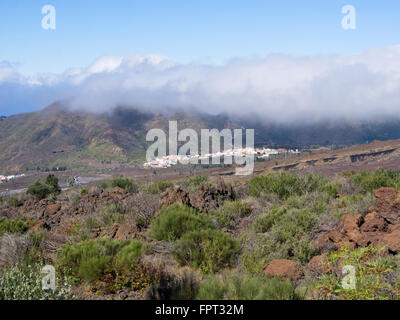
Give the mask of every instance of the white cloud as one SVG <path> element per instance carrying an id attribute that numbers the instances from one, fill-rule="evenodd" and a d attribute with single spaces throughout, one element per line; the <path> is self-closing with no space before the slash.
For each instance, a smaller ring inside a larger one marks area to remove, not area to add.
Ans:
<path id="1" fill-rule="evenodd" d="M 0 84 L 3 83 L 7 82 L 12 83 L 16 83 L 23 82 L 24 80 L 22 76 L 18 74 L 13 64 L 9 62 L 5 61 L 0 61 Z"/>
<path id="2" fill-rule="evenodd" d="M 286 55 L 271 55 L 263 59 L 252 60 L 236 59 L 222 66 L 199 64 L 183 64 L 177 63 L 161 55 L 131 56 L 127 57 L 113 56 L 101 57 L 87 68 L 69 69 L 60 75 L 50 74 L 39 75 L 33 79 L 28 79 L 17 73 L 11 64 L 0 64 L 0 84 L 12 83 L 32 88 L 40 89 L 42 100 L 44 91 L 48 93 L 48 103 L 54 102 L 50 99 L 70 99 L 70 106 L 74 109 L 84 109 L 95 112 L 104 112 L 119 104 L 130 105 L 146 109 L 154 109 L 195 107 L 200 110 L 213 113 L 224 112 L 239 114 L 257 113 L 265 119 L 282 121 L 347 117 L 354 119 L 364 119 L 379 116 L 397 116 L 399 112 L 400 94 L 400 46 L 371 49 L 357 54 L 308 57 L 294 57 Z M 35 89 L 30 93 L 35 100 Z M 6 94 L 0 89 L 0 97 Z"/>

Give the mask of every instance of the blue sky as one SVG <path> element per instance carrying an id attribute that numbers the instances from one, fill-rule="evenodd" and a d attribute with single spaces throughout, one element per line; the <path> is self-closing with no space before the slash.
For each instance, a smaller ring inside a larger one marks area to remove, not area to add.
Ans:
<path id="1" fill-rule="evenodd" d="M 341 115 L 357 116 L 378 107 L 388 113 L 396 111 L 400 101 L 400 36 L 400 2 L 396 0 L 229 0 L 113 0 L 1 0 L 0 5 L 0 114 L 6 115 L 37 110 L 59 99 L 74 99 L 76 107 L 103 111 L 117 104 L 131 104 L 146 108 L 170 106 L 193 106 L 214 111 L 251 110 L 266 114 L 293 118 L 300 112 L 326 117 L 326 110 L 341 106 Z M 41 28 L 42 6 L 52 4 L 57 12 L 56 30 L 45 30 Z M 352 5 L 356 8 L 357 26 L 356 30 L 344 30 L 341 26 L 343 5 Z"/>
<path id="2" fill-rule="evenodd" d="M 120 0 L 109 1 L 99 0 L 1 0 L 0 5 L 0 60 L 10 61 L 18 64 L 18 70 L 25 74 L 30 75 L 40 72 L 61 72 L 70 67 L 80 67 L 88 65 L 99 56 L 160 53 L 180 62 L 197 61 L 211 63 L 222 63 L 234 57 L 263 57 L 271 53 L 283 53 L 297 55 L 313 55 L 357 52 L 368 48 L 400 44 L 400 2 L 395 0 L 342 0 L 276 0 L 272 1 L 262 0 L 197 0 L 148 0 L 144 1 Z M 47 32 L 41 28 L 41 7 L 46 4 L 53 4 L 57 11 L 57 30 Z M 341 8 L 347 4 L 355 5 L 357 12 L 357 29 L 344 31 L 341 27 Z"/>

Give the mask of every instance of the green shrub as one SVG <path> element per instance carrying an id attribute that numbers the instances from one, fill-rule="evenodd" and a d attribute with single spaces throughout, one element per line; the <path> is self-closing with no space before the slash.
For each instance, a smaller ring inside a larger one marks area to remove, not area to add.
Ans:
<path id="1" fill-rule="evenodd" d="M 9 219 L 5 217 L 1 217 L 0 220 L 0 235 L 2 235 L 5 233 L 22 233 L 27 232 L 28 228 L 33 224 L 24 218 L 16 219 Z"/>
<path id="2" fill-rule="evenodd" d="M 56 277 L 56 290 L 42 290 L 42 280 L 44 275 L 41 272 L 41 265 L 35 265 L 33 266 L 29 266 L 24 269 L 18 266 L 14 266 L 13 268 L 7 268 L 0 270 L 0 300 L 69 300 L 73 298 L 71 287 L 63 278 Z"/>
<path id="3" fill-rule="evenodd" d="M 200 270 L 203 274 L 217 272 L 222 269 L 231 267 L 233 265 L 235 256 L 239 248 L 237 241 L 233 239 L 226 234 L 220 231 L 212 229 L 203 230 L 199 229 L 185 234 L 177 243 L 174 254 L 177 260 L 181 265 L 187 265 Z"/>
<path id="4" fill-rule="evenodd" d="M 150 264 L 144 264 L 140 262 L 133 264 L 128 268 L 117 269 L 109 276 L 113 277 L 115 273 L 115 277 L 110 285 L 111 288 L 109 290 L 113 292 L 117 292 L 124 288 L 129 288 L 132 290 L 138 290 L 142 291 L 147 288 L 154 283 L 158 282 L 160 278 L 164 277 L 164 272 L 159 270 L 155 268 Z"/>
<path id="5" fill-rule="evenodd" d="M 211 214 L 215 215 L 220 225 L 225 228 L 231 229 L 235 228 L 236 224 L 238 223 L 240 219 L 246 217 L 250 215 L 253 209 L 245 202 L 237 200 L 238 201 L 229 201 L 225 202 L 223 206 L 216 211 Z"/>
<path id="6" fill-rule="evenodd" d="M 22 205 L 21 201 L 18 200 L 20 199 L 13 197 L 9 199 L 9 205 L 13 207 L 18 207 Z"/>
<path id="7" fill-rule="evenodd" d="M 29 266 L 45 262 L 44 253 L 45 255 L 45 247 L 44 245 L 45 241 L 45 237 L 41 231 L 32 231 L 34 232 L 29 232 L 26 236 L 28 240 L 29 247 L 27 251 L 21 255 L 21 266 Z"/>
<path id="8" fill-rule="evenodd" d="M 318 254 L 318 249 L 315 245 L 311 244 L 309 240 L 307 239 L 302 239 L 298 244 L 298 245 L 293 248 L 293 257 L 301 263 L 304 264 L 308 263 L 311 259 L 313 257 Z"/>
<path id="9" fill-rule="evenodd" d="M 258 240 L 255 244 L 251 250 L 246 250 L 240 257 L 240 261 L 244 268 L 247 273 L 254 275 L 263 274 L 263 268 L 266 264 L 266 260 L 267 260 L 266 256 L 268 256 L 268 250 L 270 249 L 264 247 L 264 243 Z"/>
<path id="10" fill-rule="evenodd" d="M 146 193 L 138 193 L 133 200 L 134 205 L 130 209 L 129 216 L 133 218 L 133 222 L 134 222 L 139 232 L 140 232 L 149 227 L 156 214 L 160 208 L 160 199 L 157 195 L 153 195 Z"/>
<path id="11" fill-rule="evenodd" d="M 174 241 L 182 237 L 186 233 L 194 230 L 205 229 L 214 227 L 212 221 L 207 217 L 198 213 L 193 209 L 182 205 L 174 204 L 167 208 L 163 208 L 157 218 L 152 221 L 150 229 L 151 235 L 157 240 L 170 240 Z"/>
<path id="12" fill-rule="evenodd" d="M 146 247 L 142 243 L 137 240 L 132 240 L 120 241 L 100 238 L 93 240 L 88 240 L 70 245 L 68 244 L 64 245 L 58 255 L 57 262 L 60 269 L 63 273 L 71 276 L 80 281 L 85 281 L 95 287 L 99 284 L 101 290 L 107 293 L 114 293 L 124 288 L 129 288 L 133 290 L 143 290 L 155 281 L 161 276 L 160 272 L 150 265 L 144 264 L 141 258 L 146 251 Z"/>
<path id="13" fill-rule="evenodd" d="M 45 181 L 45 185 L 49 186 L 50 190 L 50 193 L 54 194 L 58 194 L 61 192 L 61 188 L 59 186 L 59 181 L 57 177 L 53 174 L 49 174 L 46 178 Z"/>
<path id="14" fill-rule="evenodd" d="M 291 239 L 295 239 L 312 230 L 316 225 L 317 220 L 315 215 L 311 214 L 308 209 L 300 209 L 292 208 L 288 209 L 285 207 L 274 207 L 267 213 L 262 215 L 255 220 L 254 225 L 256 232 L 263 233 L 267 232 L 271 230 L 275 233 L 278 241 L 283 242 Z"/>
<path id="15" fill-rule="evenodd" d="M 36 181 L 35 183 L 29 186 L 27 190 L 27 194 L 33 196 L 35 199 L 40 200 L 44 199 L 49 195 L 51 194 L 51 189 L 50 187 L 46 185 L 41 183 L 40 181 Z"/>
<path id="16" fill-rule="evenodd" d="M 55 175 L 51 174 L 46 177 L 45 183 L 43 184 L 39 181 L 37 181 L 33 184 L 29 186 L 27 190 L 27 194 L 33 196 L 35 199 L 40 200 L 44 199 L 50 195 L 51 194 L 58 195 L 61 191 L 61 189 L 58 184 L 58 179 Z"/>
<path id="17" fill-rule="evenodd" d="M 83 280 L 90 282 L 99 279 L 107 271 L 112 271 L 112 263 L 118 252 L 122 247 L 127 245 L 128 241 L 117 241 L 106 239 L 97 239 L 95 240 L 88 240 L 71 245 L 67 244 L 64 245 L 58 257 L 60 268 L 69 274 Z"/>
<path id="18" fill-rule="evenodd" d="M 354 171 L 347 171 L 343 172 L 343 175 L 350 178 L 356 186 L 357 186 L 364 192 L 373 192 L 373 190 L 378 189 L 382 187 L 391 187 L 400 190 L 400 172 L 392 170 L 382 169 L 378 169 L 373 171 L 365 170 L 358 173 Z"/>
<path id="19" fill-rule="evenodd" d="M 327 299 L 354 300 L 397 300 L 400 298 L 399 257 L 384 255 L 385 249 L 372 247 L 352 249 L 342 247 L 339 251 L 330 253 L 327 258 L 326 264 L 332 270 L 341 270 L 345 266 L 353 266 L 355 271 L 355 289 L 343 288 L 342 284 L 343 278 L 336 275 L 337 274 L 333 271 L 319 277 L 314 283 L 314 287 L 318 289 L 322 298 Z"/>
<path id="20" fill-rule="evenodd" d="M 267 213 L 265 213 L 261 215 L 254 221 L 253 226 L 256 233 L 264 233 L 268 232 L 275 223 L 277 219 L 279 219 L 281 215 L 285 214 L 287 210 L 283 207 L 275 207 Z"/>
<path id="21" fill-rule="evenodd" d="M 281 207 L 275 206 L 269 212 L 261 215 L 254 221 L 253 226 L 256 233 L 246 233 L 242 239 L 243 247 L 243 252 L 241 256 L 241 262 L 248 272 L 255 274 L 260 273 L 264 265 L 273 259 L 294 259 L 299 261 L 304 264 L 308 262 L 317 252 L 316 248 L 311 244 L 310 237 L 313 230 L 318 224 L 318 213 L 304 208 L 288 208 L 285 206 Z"/>
<path id="22" fill-rule="evenodd" d="M 263 275 L 256 276 L 244 275 L 239 275 L 229 273 L 221 275 L 212 276 L 201 283 L 196 299 L 203 300 L 299 300 L 303 298 L 296 290 L 296 286 L 290 281 L 277 278 L 269 278 Z"/>
<path id="23" fill-rule="evenodd" d="M 281 243 L 289 241 L 295 241 L 305 234 L 310 231 L 315 227 L 317 222 L 316 217 L 309 213 L 308 209 L 289 209 L 284 214 L 278 217 L 274 224 L 272 231 L 274 232 L 277 239 Z"/>
<path id="24" fill-rule="evenodd" d="M 109 182 L 105 180 L 104 180 L 100 182 L 99 183 L 99 187 L 104 190 L 108 188 L 109 184 Z"/>
<path id="25" fill-rule="evenodd" d="M 136 240 L 132 240 L 131 242 L 120 250 L 119 251 L 116 257 L 116 264 L 121 267 L 129 267 L 134 263 L 141 257 L 145 250 L 145 249 L 144 245 L 140 242 Z"/>
<path id="26" fill-rule="evenodd" d="M 70 232 L 73 237 L 74 241 L 78 242 L 88 240 L 94 237 L 95 236 L 93 233 L 93 229 L 98 228 L 102 225 L 94 218 L 90 216 L 88 217 L 83 218 L 85 219 L 78 219 L 73 222 L 69 229 Z"/>
<path id="27" fill-rule="evenodd" d="M 135 193 L 139 191 L 139 185 L 130 179 L 129 178 L 119 177 L 115 177 L 111 180 L 111 184 L 113 188 L 118 187 L 131 192 L 135 192 Z"/>
<path id="28" fill-rule="evenodd" d="M 320 215 L 327 211 L 330 204 L 335 200 L 330 195 L 323 191 L 316 191 L 304 194 L 300 196 L 296 195 L 291 196 L 285 200 L 284 205 L 287 208 L 305 209 L 309 210 L 311 214 L 316 215 Z"/>
<path id="29" fill-rule="evenodd" d="M 27 266 L 42 262 L 43 262 L 43 257 L 44 247 L 43 249 L 44 235 L 40 232 L 31 232 L 26 234 L 16 233 L 7 233 L 0 236 L 0 269 L 9 267 L 18 266 L 23 268 Z"/>
<path id="30" fill-rule="evenodd" d="M 342 196 L 334 201 L 331 205 L 330 211 L 335 218 L 340 219 L 343 215 L 350 214 L 357 214 L 365 212 L 368 208 L 376 204 L 376 197 L 370 192 L 365 193 L 348 195 Z"/>
<path id="31" fill-rule="evenodd" d="M 146 192 L 152 194 L 158 194 L 163 192 L 168 188 L 172 186 L 174 184 L 170 181 L 157 181 L 147 187 Z"/>
<path id="32" fill-rule="evenodd" d="M 208 176 L 200 175 L 197 176 L 189 177 L 183 180 L 181 184 L 182 189 L 190 193 L 195 193 L 201 185 L 210 185 Z"/>
<path id="33" fill-rule="evenodd" d="M 148 289 L 145 293 L 145 300 L 194 300 L 198 292 L 199 287 L 199 283 L 198 278 L 192 269 L 184 268 L 184 269 L 173 274 L 169 274 L 165 276 L 161 277 L 160 281 L 159 281 L 148 288 Z"/>
<path id="34" fill-rule="evenodd" d="M 80 195 L 83 196 L 88 195 L 88 191 L 89 193 L 88 189 L 83 189 L 80 191 Z"/>
<path id="35" fill-rule="evenodd" d="M 111 264 L 120 249 L 124 246 L 128 245 L 128 241 L 117 241 L 106 239 L 97 239 L 95 240 L 88 240 L 71 245 L 67 244 L 63 246 L 62 250 L 59 256 L 61 265 L 64 269 L 68 268 L 73 275 L 76 275 L 85 280 L 93 280 L 98 279 L 103 272 L 109 267 L 111 268 Z"/>
<path id="36" fill-rule="evenodd" d="M 116 205 L 110 205 L 106 207 L 105 206 L 104 210 L 101 215 L 101 221 L 104 226 L 108 227 L 114 224 L 114 223 L 118 223 L 122 224 L 125 222 L 126 218 L 126 214 L 122 213 L 124 209 L 119 207 Z"/>
<path id="37" fill-rule="evenodd" d="M 250 179 L 248 188 L 251 196 L 259 197 L 264 194 L 272 193 L 277 195 L 282 201 L 293 195 L 302 195 L 306 193 L 317 191 L 323 191 L 328 193 L 333 198 L 338 192 L 338 188 L 327 179 L 319 175 L 309 174 L 303 177 L 292 173 L 280 172 L 276 173 L 271 173 L 266 175 L 256 176 Z"/>
<path id="38" fill-rule="evenodd" d="M 255 233 L 249 232 L 244 235 L 242 240 L 243 248 L 241 259 L 242 264 L 248 272 L 255 274 L 260 273 L 264 265 L 273 259 L 294 259 L 299 261 L 304 264 L 308 262 L 317 252 L 316 248 L 312 245 L 310 240 L 316 227 L 322 224 L 327 223 L 337 222 L 337 218 L 334 216 L 336 199 L 330 197 L 326 192 L 315 191 L 301 195 L 292 195 L 278 205 L 274 206 L 266 213 L 260 215 L 253 223 L 253 229 Z"/>

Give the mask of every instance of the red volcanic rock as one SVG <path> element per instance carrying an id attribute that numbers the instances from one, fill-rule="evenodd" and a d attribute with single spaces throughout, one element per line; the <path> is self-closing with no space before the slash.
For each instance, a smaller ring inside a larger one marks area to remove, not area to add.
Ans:
<path id="1" fill-rule="evenodd" d="M 329 267 L 326 254 L 322 254 L 322 255 L 315 256 L 309 261 L 308 265 L 308 269 L 312 274 L 317 275 L 325 274 L 331 271 L 331 268 Z"/>
<path id="2" fill-rule="evenodd" d="M 162 205 L 167 206 L 171 205 L 175 203 L 176 203 L 189 206 L 190 204 L 189 194 L 181 189 L 180 187 L 174 186 L 176 187 L 171 187 L 169 188 L 162 194 L 161 199 Z"/>
<path id="3" fill-rule="evenodd" d="M 54 203 L 56 204 L 51 204 L 47 206 L 45 210 L 45 214 L 49 215 L 53 215 L 57 213 L 61 208 L 61 205 L 58 203 Z"/>
<path id="4" fill-rule="evenodd" d="M 178 203 L 192 207 L 200 211 L 208 213 L 210 210 L 214 210 L 218 208 L 221 203 L 225 200 L 234 200 L 235 196 L 234 191 L 231 185 L 225 184 L 223 180 L 219 179 L 215 186 L 201 185 L 198 189 L 196 193 L 190 193 L 186 192 L 179 187 L 171 187 L 167 189 L 161 197 L 161 201 L 163 206 L 168 206 L 174 203 Z"/>
<path id="5" fill-rule="evenodd" d="M 384 245 L 383 238 L 386 234 L 387 233 L 381 232 L 363 232 L 361 238 L 356 242 L 357 247 L 366 247 L 371 246 L 380 247 Z"/>
<path id="6" fill-rule="evenodd" d="M 341 219 L 339 223 L 339 230 L 342 234 L 346 235 L 349 241 L 353 242 L 357 242 L 361 237 L 360 229 L 359 229 L 361 225 L 364 221 L 363 217 L 359 214 L 355 215 L 344 215 Z"/>
<path id="7" fill-rule="evenodd" d="M 297 280 L 302 277 L 303 273 L 302 272 L 299 264 L 295 261 L 283 259 L 277 259 L 272 261 L 264 267 L 264 273 L 267 275 L 276 277 L 277 276 L 287 279 Z"/>
<path id="8" fill-rule="evenodd" d="M 336 250 L 340 247 L 341 247 L 341 244 L 348 241 L 347 237 L 343 234 L 336 230 L 334 230 L 325 234 L 318 240 L 317 245 L 319 249 L 323 252 L 327 251 Z"/>
<path id="9" fill-rule="evenodd" d="M 344 245 L 350 245 L 350 248 L 374 246 L 379 247 L 386 245 L 388 249 L 389 253 L 395 254 L 400 253 L 400 192 L 392 188 L 381 188 L 374 191 L 377 201 L 377 206 L 368 208 L 368 214 L 363 218 L 361 214 L 355 215 L 346 215 L 341 218 L 336 230 L 331 231 L 321 236 L 317 243 L 321 252 L 335 250 Z"/>
<path id="10" fill-rule="evenodd" d="M 387 223 L 383 218 L 377 215 L 378 214 L 374 212 L 366 215 L 364 219 L 364 223 L 362 225 L 360 229 L 361 232 L 375 232 L 379 231 L 381 232 L 386 230 L 388 224 Z"/>
<path id="11" fill-rule="evenodd" d="M 393 188 L 381 188 L 373 191 L 376 198 L 377 207 L 377 211 L 379 215 L 387 221 L 392 224 L 396 224 L 400 223 L 400 192 Z"/>
<path id="12" fill-rule="evenodd" d="M 400 230 L 397 230 L 389 234 L 384 235 L 383 237 L 383 241 L 387 246 L 388 249 L 390 253 L 395 254 L 399 253 L 400 251 Z"/>

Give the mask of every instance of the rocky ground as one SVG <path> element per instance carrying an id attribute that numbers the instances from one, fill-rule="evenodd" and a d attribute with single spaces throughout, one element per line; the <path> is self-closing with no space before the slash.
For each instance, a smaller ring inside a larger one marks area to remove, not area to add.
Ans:
<path id="1" fill-rule="evenodd" d="M 57 265 L 58 255 L 65 244 L 79 243 L 88 239 L 99 239 L 106 238 L 119 241 L 136 239 L 149 248 L 150 252 L 143 259 L 143 264 L 168 275 L 166 279 L 175 279 L 181 272 L 181 266 L 174 257 L 175 243 L 170 241 L 158 241 L 150 231 L 152 222 L 163 214 L 163 209 L 176 204 L 189 208 L 211 219 L 217 228 L 240 244 L 234 261 L 228 269 L 237 274 L 254 274 L 264 273 L 268 278 L 290 279 L 299 288 L 304 288 L 309 281 L 316 281 L 325 275 L 340 277 L 342 270 L 339 263 L 331 264 L 331 255 L 346 250 L 358 250 L 364 248 L 384 248 L 379 252 L 379 256 L 393 258 L 400 252 L 400 191 L 394 188 L 383 187 L 373 190 L 373 205 L 356 207 L 359 211 L 341 215 L 325 221 L 318 216 L 319 222 L 309 228 L 309 234 L 300 235 L 299 241 L 309 242 L 309 246 L 313 251 L 304 258 L 293 253 L 296 249 L 296 243 L 279 244 L 278 249 L 274 228 L 255 233 L 253 231 L 261 216 L 265 216 L 274 209 L 287 206 L 287 200 L 277 200 L 275 195 L 256 197 L 249 194 L 248 187 L 249 181 L 236 181 L 230 184 L 219 178 L 190 188 L 178 181 L 155 192 L 150 192 L 147 187 L 134 188 L 108 187 L 93 184 L 88 188 L 72 189 L 57 196 L 39 200 L 23 195 L 14 201 L 4 198 L 0 203 L 0 218 L 14 220 L 23 218 L 30 222 L 25 234 L 33 234 L 40 233 L 45 241 L 41 246 L 42 258 Z M 133 290 L 129 287 L 109 290 L 105 288 L 106 279 L 94 285 L 81 281 L 73 286 L 73 291 L 76 299 L 140 299 L 163 296 L 158 290 L 167 290 L 160 283 L 158 289 L 147 285 L 143 290 Z M 326 203 L 330 205 L 323 210 L 325 216 L 332 216 L 331 210 L 341 208 L 351 195 L 338 193 Z M 18 263 L 5 248 L 7 234 L 3 235 L 0 242 L 0 267 Z M 298 196 L 296 201 L 306 201 L 305 210 L 300 206 L 300 212 L 311 210 L 315 204 L 314 193 Z M 320 290 L 316 285 L 304 298 L 321 298 Z M 191 269 L 195 275 L 191 281 L 202 281 L 210 276 Z M 369 195 L 360 195 L 358 190 L 354 195 L 367 204 L 365 198 Z M 168 289 L 175 280 L 165 280 Z M 344 189 L 349 190 L 355 186 L 344 185 Z M 228 211 L 229 221 L 222 219 Z M 258 241 L 266 243 L 259 247 Z M 259 261 L 264 263 L 257 267 Z M 247 257 L 252 257 L 248 263 Z"/>
<path id="2" fill-rule="evenodd" d="M 343 247 L 353 249 L 367 247 L 371 246 L 376 247 L 384 247 L 383 255 L 397 255 L 400 251 L 400 192 L 392 188 L 381 188 L 373 191 L 377 201 L 375 207 L 371 207 L 365 212 L 361 214 L 349 215 L 344 215 L 340 220 L 338 224 L 334 226 L 333 230 L 323 233 L 316 241 L 320 254 L 313 257 L 308 264 L 305 273 L 320 274 L 327 273 L 331 271 L 326 265 L 327 254 Z M 273 276 L 280 276 L 292 279 L 297 280 L 304 276 L 299 264 L 291 260 L 280 259 L 276 259 L 267 264 L 264 269 L 265 274 Z M 340 273 L 339 268 L 336 272 Z"/>

